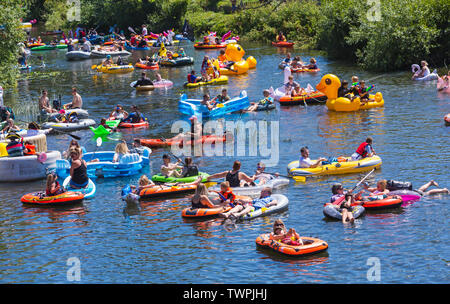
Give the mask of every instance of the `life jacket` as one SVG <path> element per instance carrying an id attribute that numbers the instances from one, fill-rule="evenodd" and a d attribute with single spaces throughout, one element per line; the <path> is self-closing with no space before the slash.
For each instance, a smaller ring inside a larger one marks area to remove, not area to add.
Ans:
<path id="1" fill-rule="evenodd" d="M 195 165 L 188 165 L 190 166 L 185 166 L 184 168 L 185 174 L 184 172 L 183 177 L 197 176 L 199 174 L 198 169 L 199 168 Z"/>
<path id="2" fill-rule="evenodd" d="M 230 200 L 230 202 L 232 202 L 234 201 L 236 197 L 235 194 L 233 194 L 231 190 L 229 190 L 225 192 L 221 191 L 219 192 L 221 200 L 226 201 L 226 200 Z"/>
<path id="3" fill-rule="evenodd" d="M 35 155 L 36 153 L 36 149 L 35 145 L 30 144 L 26 144 L 24 145 L 25 147 L 28 151 L 29 152 L 23 154 L 27 155 Z"/>
<path id="4" fill-rule="evenodd" d="M 192 83 L 194 82 L 196 78 L 195 75 L 189 74 L 188 73 L 187 78 L 188 83 Z"/>
<path id="5" fill-rule="evenodd" d="M 365 158 L 367 156 L 367 152 L 366 149 L 367 145 L 370 145 L 366 142 L 362 142 L 364 143 L 361 143 L 359 147 L 357 148 L 356 153 L 357 153 L 363 157 L 361 158 Z"/>

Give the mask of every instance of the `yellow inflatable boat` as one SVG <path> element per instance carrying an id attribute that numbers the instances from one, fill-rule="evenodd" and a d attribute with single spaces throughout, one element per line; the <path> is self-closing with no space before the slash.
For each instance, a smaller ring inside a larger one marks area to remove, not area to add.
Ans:
<path id="1" fill-rule="evenodd" d="M 330 175 L 334 175 L 356 173 L 367 171 L 369 171 L 375 168 L 377 169 L 381 166 L 382 162 L 381 158 L 376 155 L 374 156 L 365 158 L 360 160 L 354 161 L 351 160 L 351 157 L 338 157 L 339 162 L 334 162 L 330 164 L 325 165 L 314 168 L 299 168 L 299 161 L 293 161 L 288 164 L 287 170 L 289 175 L 294 176 L 311 176 Z M 318 160 L 313 160 L 311 161 L 315 162 Z"/>
<path id="2" fill-rule="evenodd" d="M 114 65 L 104 66 L 100 65 L 96 67 L 96 70 L 99 72 L 113 74 L 122 74 L 132 72 L 134 69 L 133 65 L 129 64 L 130 65 L 120 65 L 112 64 Z"/>
<path id="3" fill-rule="evenodd" d="M 223 75 L 220 76 L 220 77 L 212 79 L 212 80 L 206 82 L 202 81 L 203 82 L 189 83 L 185 83 L 185 86 L 189 88 L 197 87 L 207 85 L 216 85 L 227 84 L 228 82 L 228 77 Z"/>
<path id="4" fill-rule="evenodd" d="M 372 95 L 369 94 L 369 99 L 372 101 L 361 103 L 359 96 L 353 100 L 345 97 L 338 97 L 338 90 L 341 85 L 341 82 L 337 76 L 332 74 L 328 74 L 323 76 L 321 82 L 315 87 L 322 93 L 326 94 L 327 98 L 326 106 L 327 106 L 329 110 L 336 111 L 348 112 L 362 110 L 384 106 L 384 100 L 381 92 L 377 92 L 376 94 Z"/>
<path id="5" fill-rule="evenodd" d="M 239 44 L 231 43 L 227 45 L 225 52 L 226 58 L 231 62 L 235 63 L 228 68 L 226 68 L 227 62 L 222 62 L 218 60 L 214 60 L 213 64 L 216 68 L 219 71 L 220 75 L 237 75 L 245 73 L 250 69 L 255 68 L 257 63 L 256 59 L 252 56 L 249 56 L 246 60 L 243 59 L 245 52 L 243 48 Z"/>

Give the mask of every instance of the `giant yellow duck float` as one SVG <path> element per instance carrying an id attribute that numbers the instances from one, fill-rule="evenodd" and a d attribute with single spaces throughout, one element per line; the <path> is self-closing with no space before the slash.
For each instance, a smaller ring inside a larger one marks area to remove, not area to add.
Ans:
<path id="1" fill-rule="evenodd" d="M 243 48 L 238 44 L 234 43 L 231 43 L 227 45 L 225 52 L 226 57 L 230 62 L 234 62 L 234 64 L 228 68 L 226 68 L 226 63 L 221 62 L 216 59 L 213 63 L 217 70 L 219 71 L 220 75 L 236 75 L 246 73 L 250 69 L 255 68 L 257 63 L 256 59 L 252 56 L 249 56 L 245 61 L 243 58 L 245 52 Z"/>
<path id="2" fill-rule="evenodd" d="M 344 97 L 338 97 L 338 90 L 341 85 L 341 82 L 337 76 L 333 74 L 328 74 L 323 76 L 320 82 L 315 88 L 326 95 L 327 97 L 326 107 L 327 106 L 329 110 L 336 111 L 344 111 L 348 112 L 353 111 L 364 110 L 377 107 L 384 107 L 384 100 L 381 92 L 378 92 L 374 95 L 369 95 L 370 101 L 365 103 L 361 103 L 359 96 L 352 101 L 348 98 Z"/>

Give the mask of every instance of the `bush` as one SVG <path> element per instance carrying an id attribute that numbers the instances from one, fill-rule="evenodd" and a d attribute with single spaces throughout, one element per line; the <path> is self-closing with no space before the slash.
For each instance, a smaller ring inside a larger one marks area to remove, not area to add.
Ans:
<path id="1" fill-rule="evenodd" d="M 25 16 L 25 13 L 21 6 L 21 2 L 17 0 L 8 0 L 0 2 L 0 23 L 1 27 L 0 32 L 0 82 L 2 86 L 14 86 L 18 75 L 18 71 L 15 67 L 17 64 L 19 52 L 19 43 L 25 40 L 25 32 L 20 29 L 21 22 L 19 20 Z"/>

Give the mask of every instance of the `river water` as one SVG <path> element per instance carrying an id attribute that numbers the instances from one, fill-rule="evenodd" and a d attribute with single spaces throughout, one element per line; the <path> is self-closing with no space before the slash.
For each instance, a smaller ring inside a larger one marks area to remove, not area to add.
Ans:
<path id="1" fill-rule="evenodd" d="M 196 222 L 182 220 L 181 210 L 190 204 L 185 198 L 150 201 L 131 206 L 121 201 L 120 190 L 127 183 L 136 183 L 139 177 L 98 180 L 96 197 L 77 206 L 61 208 L 40 208 L 23 206 L 19 199 L 25 193 L 44 189 L 45 181 L 14 184 L 0 184 L 0 283 L 67 283 L 67 272 L 71 266 L 69 258 L 77 258 L 81 264 L 81 283 L 415 283 L 449 283 L 448 196 L 442 195 L 426 198 L 406 207 L 395 210 L 367 214 L 352 225 L 323 219 L 322 206 L 330 197 L 332 183 L 341 182 L 346 187 L 353 187 L 365 174 L 326 177 L 296 184 L 292 179 L 289 186 L 278 191 L 289 198 L 289 209 L 281 213 L 231 225 L 225 225 L 218 219 Z M 312 157 L 350 155 L 368 135 L 374 137 L 374 147 L 384 164 L 368 180 L 372 183 L 381 178 L 411 181 L 416 188 L 434 178 L 443 187 L 449 187 L 449 128 L 444 127 L 443 116 L 450 111 L 449 95 L 437 94 L 434 82 L 412 82 L 408 71 L 380 75 L 364 71 L 357 67 L 332 61 L 313 52 L 299 54 L 305 59 L 315 56 L 321 69 L 320 73 L 294 76 L 303 85 L 316 85 L 324 74 L 333 73 L 349 81 L 353 74 L 376 85 L 376 90 L 383 92 L 385 108 L 349 113 L 332 113 L 323 105 L 280 107 L 273 111 L 226 116 L 226 121 L 265 121 L 279 124 L 278 146 L 279 158 L 275 166 L 266 171 L 285 173 L 287 164 L 299 157 L 299 148 L 307 144 Z M 47 88 L 51 99 L 61 94 L 63 103 L 71 101 L 71 87 L 76 86 L 91 117 L 97 121 L 104 117 L 119 103 L 127 108 L 136 103 L 150 120 L 150 129 L 122 132 L 122 138 L 130 142 L 135 137 L 154 138 L 174 136 L 170 132 L 173 121 L 187 118 L 180 116 L 176 104 L 181 93 L 200 99 L 204 91 L 216 96 L 225 86 L 232 97 L 245 89 L 251 101 L 260 100 L 263 89 L 280 86 L 284 77 L 277 65 L 287 51 L 269 46 L 243 43 L 247 55 L 253 55 L 258 61 L 257 67 L 246 75 L 230 76 L 229 85 L 187 90 L 182 86 L 191 67 L 163 68 L 159 71 L 163 77 L 174 82 L 173 88 L 138 94 L 128 85 L 139 76 L 139 71 L 123 75 L 97 74 L 89 68 L 101 60 L 67 62 L 63 50 L 42 52 L 46 67 L 22 75 L 18 88 L 5 91 L 5 103 L 13 107 L 20 119 L 27 119 L 37 112 L 37 100 L 40 90 Z M 281 218 L 288 228 L 293 226 L 301 235 L 319 237 L 330 244 L 327 252 L 317 255 L 295 259 L 256 248 L 255 241 L 257 236 L 271 231 L 275 218 Z M 251 156 L 247 150 L 244 156 L 195 157 L 202 171 L 213 173 L 230 169 L 234 159 L 240 159 L 244 173 L 252 174 L 258 161 L 267 157 Z M 47 137 L 48 148 L 63 151 L 67 146 L 71 137 L 61 135 Z M 195 60 L 195 68 L 198 72 L 204 53 L 216 57 L 217 51 L 197 51 L 188 43 L 183 47 Z M 153 150 L 150 167 L 143 172 L 150 175 L 158 172 L 164 150 Z M 74 132 L 82 138 L 81 142 L 90 152 L 96 148 L 90 130 Z M 370 281 L 374 260 L 380 263 L 380 281 Z M 104 142 L 101 149 L 113 150 L 117 141 Z M 136 53 L 128 59 L 133 63 L 144 53 Z"/>

